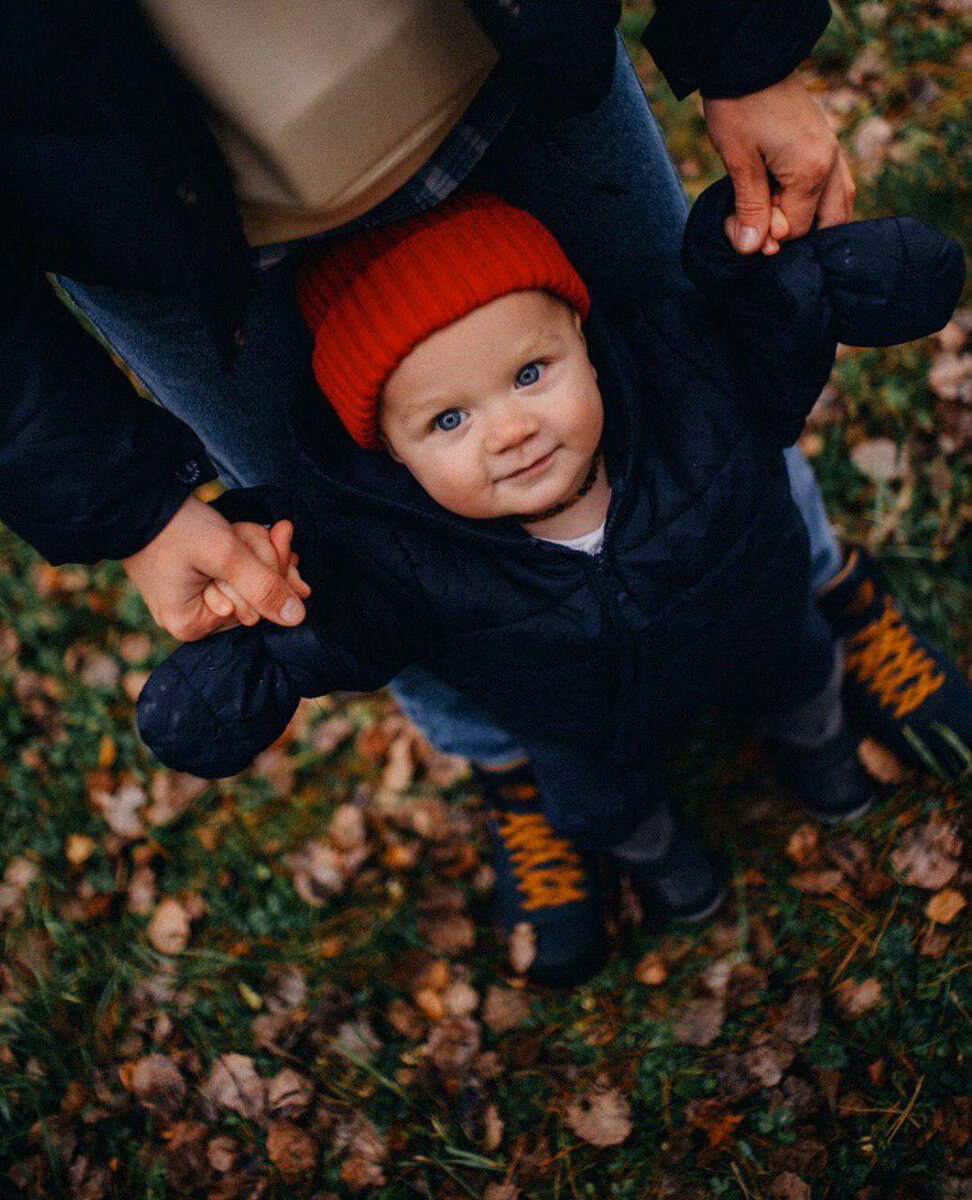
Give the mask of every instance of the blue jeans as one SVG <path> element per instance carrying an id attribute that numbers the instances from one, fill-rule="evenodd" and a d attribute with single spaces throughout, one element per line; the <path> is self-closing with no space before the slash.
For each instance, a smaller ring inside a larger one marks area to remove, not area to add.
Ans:
<path id="1" fill-rule="evenodd" d="M 467 182 L 497 193 L 532 212 L 552 230 L 600 303 L 611 304 L 648 287 L 660 296 L 685 286 L 678 259 L 687 203 L 656 122 L 621 42 L 610 96 L 591 114 L 547 124 L 518 110 L 485 154 Z M 301 479 L 298 448 L 287 414 L 301 395 L 316 394 L 310 374 L 310 340 L 294 303 L 293 258 L 261 272 L 246 326 L 246 342 L 229 374 L 222 373 L 201 315 L 184 295 L 142 293 L 60 280 L 66 292 L 153 396 L 197 432 L 227 484 L 242 486 L 275 483 L 295 490 Z M 461 696 L 418 668 L 409 668 L 392 683 L 403 708 L 437 747 L 491 765 L 522 756 L 515 742 Z M 816 587 L 828 580 L 839 569 L 840 557 L 811 468 L 795 448 L 786 454 L 792 491 L 809 530 Z"/>

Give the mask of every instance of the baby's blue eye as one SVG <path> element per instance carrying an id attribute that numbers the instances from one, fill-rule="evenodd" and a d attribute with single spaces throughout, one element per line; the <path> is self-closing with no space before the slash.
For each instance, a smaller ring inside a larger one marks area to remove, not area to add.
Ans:
<path id="1" fill-rule="evenodd" d="M 521 387 L 528 387 L 533 385 L 540 379 L 543 369 L 543 364 L 538 361 L 534 361 L 521 368 L 516 377 L 516 386 Z"/>
<path id="2" fill-rule="evenodd" d="M 436 428 L 447 433 L 459 427 L 468 415 L 460 410 L 454 408 L 445 410 L 434 418 L 434 424 Z"/>

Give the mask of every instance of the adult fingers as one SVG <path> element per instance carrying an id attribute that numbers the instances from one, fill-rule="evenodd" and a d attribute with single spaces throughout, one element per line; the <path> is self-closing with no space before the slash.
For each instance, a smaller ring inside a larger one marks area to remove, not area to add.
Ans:
<path id="1" fill-rule="evenodd" d="M 260 616 L 279 624 L 287 626 L 299 624 L 305 617 L 304 604 L 279 572 L 275 561 L 273 566 L 267 565 L 238 538 L 234 538 L 222 555 L 213 576 L 218 579 L 224 591 L 228 584 L 241 599 Z"/>
<path id="2" fill-rule="evenodd" d="M 817 224 L 819 228 L 825 228 L 850 221 L 853 213 L 855 186 L 846 162 L 840 156 L 821 194 L 817 215 Z"/>
<path id="3" fill-rule="evenodd" d="M 279 520 L 269 530 L 270 542 L 276 554 L 277 562 L 281 571 L 285 570 L 291 554 L 291 545 L 294 529 L 292 523 L 288 520 Z"/>
<path id="4" fill-rule="evenodd" d="M 802 236 L 810 230 L 818 211 L 823 193 L 836 169 L 837 161 L 836 143 L 822 142 L 801 149 L 800 166 L 786 178 L 780 180 L 781 187 L 779 205 L 789 225 L 789 236 L 794 238 Z"/>
<path id="5" fill-rule="evenodd" d="M 208 606 L 212 608 L 211 598 L 216 600 L 215 591 L 230 603 L 230 613 L 220 612 L 220 616 L 224 617 L 232 616 L 237 622 L 249 626 L 255 625 L 260 620 L 260 615 L 232 585 L 224 581 L 212 581 L 204 590 L 203 594 Z"/>
<path id="6" fill-rule="evenodd" d="M 221 589 L 216 581 L 212 581 L 203 589 L 202 599 L 210 611 L 219 618 L 226 618 L 234 615 L 234 606 L 232 601 Z"/>
<path id="7" fill-rule="evenodd" d="M 729 237 L 738 253 L 749 254 L 761 249 L 769 230 L 770 218 L 770 186 L 765 164 L 757 152 L 738 156 L 728 155 L 725 164 L 733 183 L 735 194 L 735 212 L 729 219 Z"/>

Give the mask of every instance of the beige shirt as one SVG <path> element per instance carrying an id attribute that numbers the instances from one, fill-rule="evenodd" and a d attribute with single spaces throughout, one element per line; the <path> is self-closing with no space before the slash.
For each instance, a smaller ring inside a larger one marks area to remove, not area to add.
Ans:
<path id="1" fill-rule="evenodd" d="M 497 52 L 462 0 L 142 0 L 160 34 L 183 69 L 210 103 L 212 128 L 233 171 L 244 231 L 253 246 L 315 234 L 354 219 L 397 190 L 435 151 L 458 121 L 498 59 Z"/>

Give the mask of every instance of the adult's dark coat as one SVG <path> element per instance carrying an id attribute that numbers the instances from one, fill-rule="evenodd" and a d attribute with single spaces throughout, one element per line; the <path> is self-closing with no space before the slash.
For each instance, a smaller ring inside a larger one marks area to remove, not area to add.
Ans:
<path id="1" fill-rule="evenodd" d="M 781 712 L 819 692 L 833 665 L 831 635 L 811 596 L 807 532 L 790 496 L 781 449 L 795 440 L 832 367 L 837 340 L 862 345 L 892 344 L 930 333 L 949 320 L 965 271 L 959 245 L 908 218 L 869 221 L 822 230 L 784 246 L 776 257 L 736 255 L 721 230 L 733 196 L 724 180 L 706 192 L 690 214 L 682 256 L 696 290 L 632 310 L 609 322 L 595 311 L 584 328 L 606 406 L 605 456 L 613 491 L 602 551 L 594 557 L 530 537 L 513 518 L 474 522 L 443 510 L 388 455 L 362 450 L 334 429 L 308 437 L 311 511 L 272 488 L 226 494 L 222 511 L 236 519 L 294 519 L 302 570 L 314 588 L 305 625 L 289 630 L 263 622 L 183 646 L 153 672 L 138 702 L 140 730 L 148 745 L 171 767 L 208 777 L 236 773 L 281 732 L 302 696 L 376 688 L 410 663 L 421 664 L 482 707 L 529 750 L 542 779 L 551 823 L 576 839 L 602 845 L 620 840 L 654 800 L 659 745 L 674 725 L 704 706 L 722 702 Z"/>
<path id="2" fill-rule="evenodd" d="M 214 473 L 201 442 L 182 422 L 137 397 L 103 351 L 86 336 L 53 295 L 42 273 L 125 288 L 183 292 L 205 314 L 216 346 L 228 366 L 242 333 L 252 279 L 228 172 L 206 127 L 199 98 L 158 43 L 135 0 L 62 0 L 50 4 L 20 0 L 4 7 L 0 36 L 0 518 L 55 563 L 125 557 L 146 545 L 168 521 L 191 490 Z M 711 95 L 740 95 L 784 77 L 810 50 L 830 16 L 827 0 L 660 0 L 645 39 L 679 96 L 699 85 Z M 620 0 L 468 0 L 502 55 L 501 71 L 515 95 L 553 120 L 593 108 L 609 91 Z"/>

